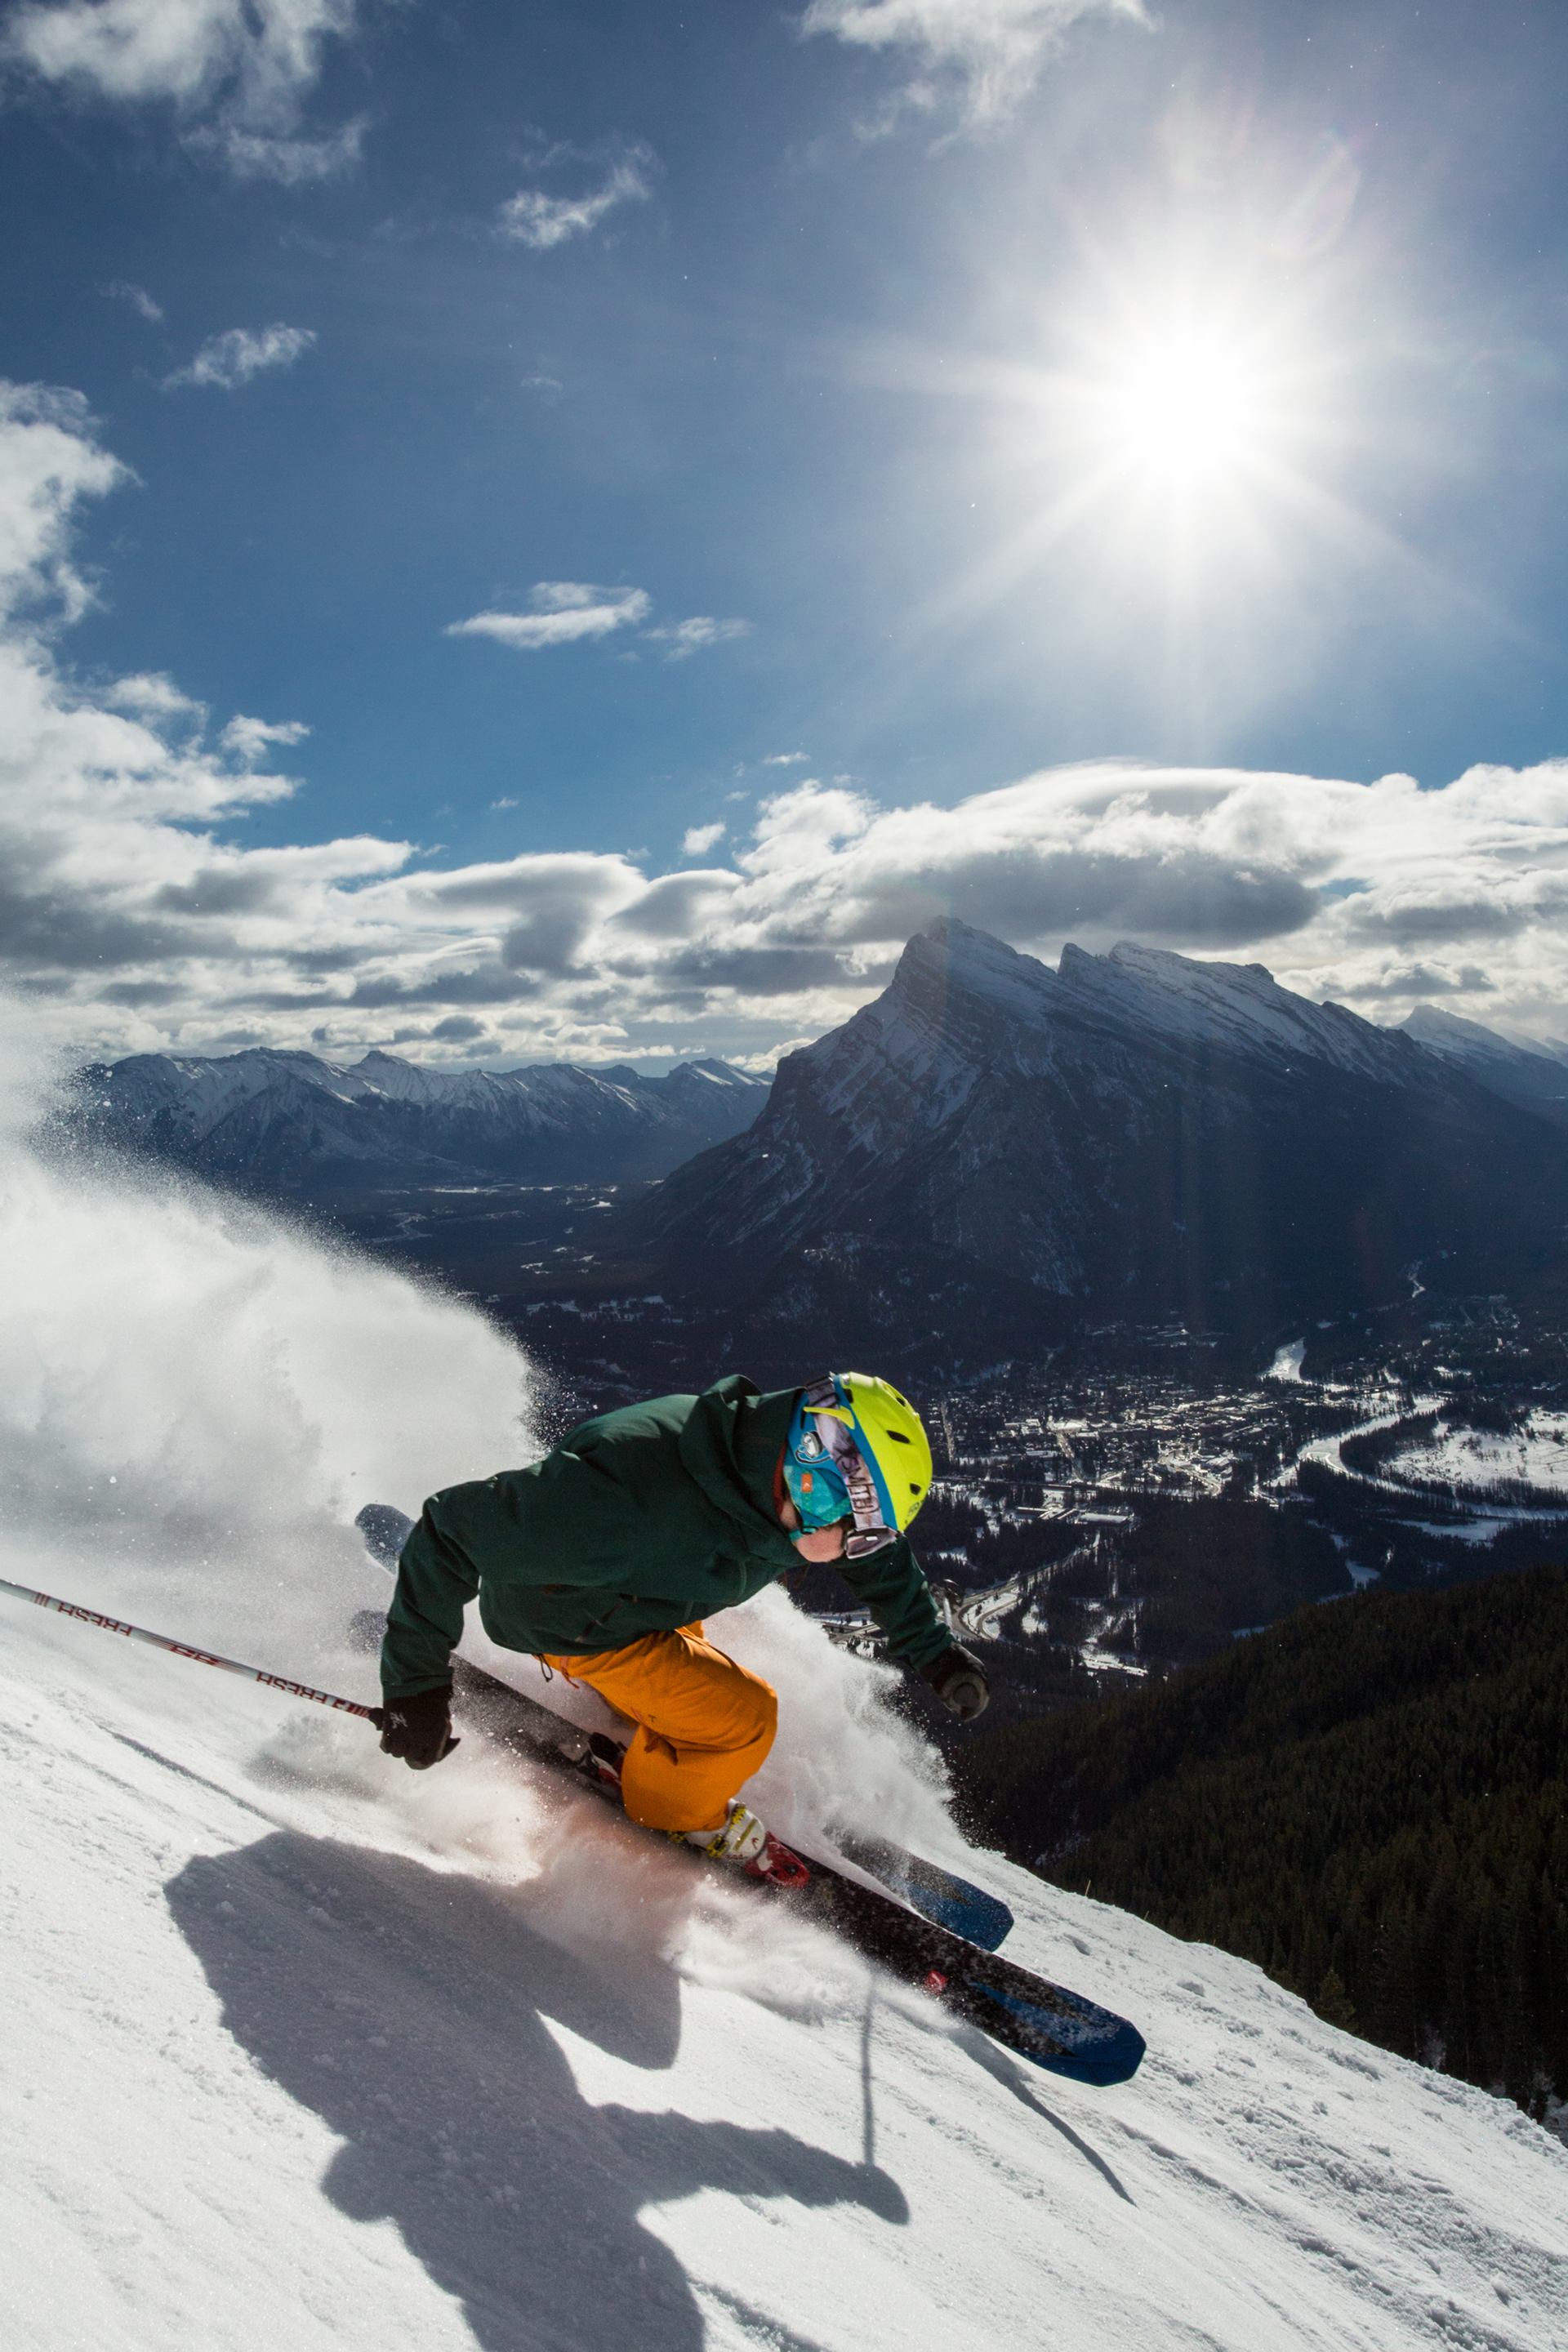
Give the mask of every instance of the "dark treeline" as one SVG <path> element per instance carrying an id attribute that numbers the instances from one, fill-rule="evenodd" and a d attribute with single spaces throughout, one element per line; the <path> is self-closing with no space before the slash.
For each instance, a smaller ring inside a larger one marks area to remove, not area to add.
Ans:
<path id="1" fill-rule="evenodd" d="M 1552 1566 L 1432 1594 L 1367 1594 L 1310 1611 L 1156 1686 L 972 1739 L 960 1767 L 972 1807 L 1013 1853 L 1065 1885 L 1130 1908 L 1183 1937 L 1214 1943 L 1257 1962 L 1331 2019 L 1391 2049 L 1507 2094 L 1539 2116 L 1548 2096 L 1568 2097 L 1568 1570 Z"/>
<path id="2" fill-rule="evenodd" d="M 1102 1644 L 1156 1671 L 1201 1660 L 1229 1649 L 1237 1633 L 1275 1622 L 1310 1601 L 1344 1595 L 1352 1581 L 1331 1538 L 1301 1509 L 1232 1496 L 1190 1498 L 1141 1495 L 1131 1497 L 1131 1517 L 1091 1533 L 1082 1521 L 1064 1531 L 1077 1538 L 1074 1548 L 1029 1594 L 1028 1606 L 1056 1642 L 1073 1645 L 1097 1635 Z"/>
<path id="3" fill-rule="evenodd" d="M 970 1590 L 1026 1579 L 1018 1616 L 1028 1612 L 1049 1641 L 1074 1646 L 1097 1634 L 1120 1653 L 1155 1668 L 1196 1662 L 1228 1648 L 1237 1633 L 1273 1623 L 1309 1601 L 1347 1594 L 1352 1580 L 1331 1537 L 1298 1505 L 1279 1506 L 1239 1495 L 1190 1497 L 1139 1493 L 1118 1496 L 1119 1517 L 1104 1522 L 1030 1518 L 989 1528 L 979 1518 L 962 1526 L 962 1506 L 949 1505 L 939 1520 L 928 1506 L 916 1530 L 918 1548 L 932 1576 Z M 968 1559 L 956 1565 L 944 1550 L 963 1543 Z"/>
<path id="4" fill-rule="evenodd" d="M 1270 1624 L 1309 1602 L 1349 1592 L 1352 1581 L 1331 1537 L 1300 1509 L 1229 1496 L 1192 1499 L 1140 1497 L 1135 1526 L 1116 1529 L 1106 1545 L 1122 1598 L 1136 1601 L 1135 1645 L 1140 1657 L 1150 1662 L 1193 1663 L 1228 1649 L 1237 1633 Z"/>

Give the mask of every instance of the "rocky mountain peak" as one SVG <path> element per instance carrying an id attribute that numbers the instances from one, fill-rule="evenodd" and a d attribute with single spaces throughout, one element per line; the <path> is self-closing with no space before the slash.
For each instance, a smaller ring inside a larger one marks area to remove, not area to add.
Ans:
<path id="1" fill-rule="evenodd" d="M 1419 1061 L 1404 1040 L 1336 1004 L 1318 1004 L 1281 986 L 1265 966 L 1196 959 L 1125 940 L 1099 955 L 1068 941 L 1056 969 L 972 926 L 946 917 L 909 941 L 886 996 L 869 1009 L 890 1043 L 901 1014 L 916 1021 L 925 1048 L 935 1033 L 948 1054 L 984 1059 L 1000 1042 L 989 1015 L 1001 1015 L 1009 1031 L 1008 1057 L 1050 1055 L 1066 1032 L 1088 1022 L 1096 1034 L 1143 1047 L 1154 1040 L 1273 1062 L 1303 1056 L 1402 1085 L 1415 1078 Z"/>
<path id="2" fill-rule="evenodd" d="M 980 998 L 1013 1013 L 1037 1019 L 1045 1017 L 1047 999 L 1054 993 L 1055 974 L 1037 959 L 1011 948 L 1005 942 L 955 918 L 944 916 L 909 940 L 890 982 L 888 995 L 896 1000 L 910 998 L 926 1005 L 952 992 Z"/>
<path id="3" fill-rule="evenodd" d="M 1058 970 L 952 918 L 910 939 L 887 990 L 837 1029 L 784 1060 L 766 1107 L 748 1132 L 686 1164 L 630 1217 L 628 1237 L 657 1247 L 672 1287 L 718 1286 L 728 1306 L 754 1282 L 822 1315 L 825 1333 L 852 1318 L 865 1345 L 893 1330 L 977 1348 L 1029 1347 L 1077 1318 L 1184 1321 L 1192 1328 L 1256 1330 L 1402 1296 L 1411 1265 L 1441 1259 L 1450 1279 L 1493 1291 L 1535 1274 L 1557 1248 L 1567 1167 L 1561 1140 L 1415 1041 L 1280 986 L 1264 966 L 1203 961 L 1125 941 L 1104 955 L 1066 946 Z"/>

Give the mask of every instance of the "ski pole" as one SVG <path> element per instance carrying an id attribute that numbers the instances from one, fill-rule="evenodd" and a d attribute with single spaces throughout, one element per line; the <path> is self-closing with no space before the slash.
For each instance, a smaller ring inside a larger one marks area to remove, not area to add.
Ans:
<path id="1" fill-rule="evenodd" d="M 384 1710 L 360 1704 L 337 1695 L 316 1689 L 249 1664 L 239 1663 L 113 1618 L 86 1607 L 0 1578 L 0 1591 L 132 1640 L 152 1645 L 177 1656 L 194 1660 L 281 1691 L 367 1720 L 380 1727 Z"/>

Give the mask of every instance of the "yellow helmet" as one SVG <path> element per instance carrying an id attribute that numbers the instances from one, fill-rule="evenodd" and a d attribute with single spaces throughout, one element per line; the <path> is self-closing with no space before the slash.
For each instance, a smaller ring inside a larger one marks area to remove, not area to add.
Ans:
<path id="1" fill-rule="evenodd" d="M 900 1391 L 879 1377 L 858 1372 L 831 1373 L 806 1391 L 802 1402 L 806 1412 L 844 1425 L 872 1477 L 884 1526 L 902 1532 L 915 1517 L 929 1490 L 933 1469 L 930 1444 L 919 1414 Z"/>

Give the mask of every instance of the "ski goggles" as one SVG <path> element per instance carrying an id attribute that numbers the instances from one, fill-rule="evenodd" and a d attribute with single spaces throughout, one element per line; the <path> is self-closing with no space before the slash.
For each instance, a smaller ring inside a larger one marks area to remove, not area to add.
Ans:
<path id="1" fill-rule="evenodd" d="M 873 1555 L 896 1540 L 898 1530 L 891 1524 L 878 1479 L 856 1441 L 854 1418 L 831 1375 L 808 1384 L 798 1402 L 784 1452 L 784 1475 L 805 1528 L 827 1527 L 848 1517 L 853 1522 L 845 1538 L 843 1557 L 853 1559 Z"/>

